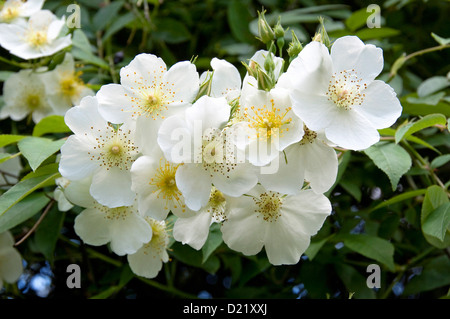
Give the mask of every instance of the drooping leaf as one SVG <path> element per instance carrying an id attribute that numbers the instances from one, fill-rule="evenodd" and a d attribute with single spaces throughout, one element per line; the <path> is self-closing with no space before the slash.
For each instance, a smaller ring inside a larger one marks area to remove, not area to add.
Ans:
<path id="1" fill-rule="evenodd" d="M 28 136 L 24 135 L 15 135 L 5 134 L 1 134 L 0 137 L 0 147 L 3 147 L 17 142 L 26 137 Z"/>
<path id="2" fill-rule="evenodd" d="M 395 268 L 394 263 L 393 254 L 394 256 L 394 245 L 387 240 L 375 236 L 371 236 L 363 234 L 346 234 L 343 239 L 344 245 L 348 248 L 366 257 L 377 261 L 385 265 L 389 270 L 394 271 Z"/>
<path id="3" fill-rule="evenodd" d="M 434 210 L 428 214 L 428 215 L 425 219 L 422 224 L 422 228 L 423 232 L 430 236 L 437 238 L 443 242 L 445 235 L 449 228 L 450 224 L 450 202 L 447 202 Z"/>
<path id="4" fill-rule="evenodd" d="M 18 146 L 23 155 L 28 161 L 33 171 L 34 171 L 49 157 L 55 153 L 60 150 L 61 146 L 65 143 L 64 139 L 54 141 L 50 139 L 46 138 L 38 137 L 27 137 L 19 141 Z"/>
<path id="5" fill-rule="evenodd" d="M 450 38 L 443 38 L 432 32 L 431 35 L 440 45 L 445 45 L 450 44 Z"/>
<path id="6" fill-rule="evenodd" d="M 429 114 L 416 121 L 412 121 L 405 125 L 400 127 L 397 131 L 395 135 L 395 142 L 398 143 L 402 140 L 419 131 L 432 126 L 437 125 L 446 125 L 446 119 L 444 115 L 440 114 Z"/>
<path id="7" fill-rule="evenodd" d="M 10 209 L 3 214 L 0 218 L 0 233 L 1 233 L 14 227 L 25 221 L 33 216 L 46 206 L 50 199 L 42 192 L 37 193 L 33 193 L 28 196 L 19 202 Z"/>
<path id="8" fill-rule="evenodd" d="M 448 213 L 445 207 L 450 201 L 445 190 L 437 185 L 428 186 L 422 205 L 421 212 L 421 222 L 423 234 L 426 240 L 431 244 L 439 248 L 445 248 L 450 245 L 450 232 L 447 228 L 442 236 L 443 228 L 442 230 L 443 225 L 437 225 L 440 220 L 445 223 L 445 221 L 448 217 Z M 424 228 L 425 223 L 430 223 Z"/>
<path id="9" fill-rule="evenodd" d="M 449 86 L 450 86 L 450 81 L 444 76 L 436 76 L 429 78 L 421 83 L 417 89 L 417 93 L 419 97 L 424 97 L 439 91 Z"/>
<path id="10" fill-rule="evenodd" d="M 430 165 L 430 167 L 434 169 L 437 168 L 438 168 L 444 165 L 450 161 L 450 154 L 446 154 L 437 157 L 433 159 Z"/>
<path id="11" fill-rule="evenodd" d="M 48 185 L 53 182 L 54 183 L 55 178 L 59 177 L 60 175 L 58 171 L 53 171 L 46 174 L 40 175 L 32 177 L 25 179 L 23 179 L 0 196 L 0 218 L 10 209 L 19 202 L 27 196 L 36 190 L 40 188 Z"/>
<path id="12" fill-rule="evenodd" d="M 410 169 L 412 163 L 411 158 L 407 151 L 400 146 L 396 144 L 392 143 L 377 143 L 364 151 L 367 156 L 373 161 L 375 165 L 383 171 L 388 177 L 391 183 L 392 190 L 395 190 L 401 177 Z"/>
<path id="13" fill-rule="evenodd" d="M 408 191 L 390 198 L 391 199 L 386 200 L 372 208 L 373 211 L 381 208 L 384 207 L 398 203 L 411 198 L 423 195 L 426 193 L 426 189 L 420 189 L 418 190 Z"/>
<path id="14" fill-rule="evenodd" d="M 59 115 L 52 115 L 42 119 L 40 122 L 35 125 L 32 135 L 36 137 L 40 137 L 46 134 L 51 133 L 66 133 L 71 132 L 70 128 L 65 124 L 64 117 Z"/>

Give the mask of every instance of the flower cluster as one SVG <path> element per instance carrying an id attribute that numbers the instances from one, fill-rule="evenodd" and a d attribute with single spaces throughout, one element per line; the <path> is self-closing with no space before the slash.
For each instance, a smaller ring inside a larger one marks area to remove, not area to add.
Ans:
<path id="1" fill-rule="evenodd" d="M 231 249 L 249 256 L 264 250 L 273 265 L 296 264 L 309 245 L 311 236 L 317 233 L 333 209 L 325 194 L 336 181 L 338 164 L 337 149 L 362 150 L 379 141 L 378 129 L 390 127 L 401 114 L 401 106 L 392 88 L 385 83 L 375 79 L 383 69 L 382 50 L 353 36 L 336 39 L 330 50 L 321 41 L 311 41 L 286 67 L 286 61 L 269 51 L 262 50 L 255 53 L 246 66 L 247 72 L 242 80 L 237 68 L 227 61 L 215 58 L 211 61 L 211 70 L 200 74 L 192 61 L 181 61 L 168 68 L 162 59 L 152 54 L 141 53 L 120 71 L 120 84 L 103 85 L 95 96 L 87 96 L 65 113 L 65 121 L 73 133 L 62 147 L 59 169 L 63 179 L 60 183 L 68 202 L 85 208 L 75 219 L 75 230 L 85 243 L 92 245 L 109 245 L 116 255 L 127 256 L 131 269 L 138 275 L 151 278 L 156 276 L 164 263 L 168 261 L 169 237 L 198 250 L 205 244 L 212 223 L 220 223 L 224 242 Z M 173 232 L 169 230 L 168 219 L 173 221 Z"/>
<path id="2" fill-rule="evenodd" d="M 66 111 L 74 105 L 79 104 L 81 99 L 86 96 L 91 96 L 95 94 L 93 90 L 86 86 L 80 78 L 81 73 L 77 71 L 74 59 L 70 53 L 63 51 L 72 44 L 71 36 L 68 32 L 65 22 L 65 17 L 57 18 L 51 11 L 42 9 L 43 0 L 30 0 L 25 2 L 20 0 L 7 0 L 0 11 L 0 46 L 19 58 L 29 61 L 40 58 L 51 58 L 58 53 L 65 52 L 63 61 L 51 70 L 47 66 L 37 67 L 30 62 L 30 68 L 24 68 L 18 72 L 10 75 L 5 82 L 3 87 L 5 104 L 0 113 L 0 119 L 10 118 L 15 121 L 19 121 L 28 117 L 36 124 L 43 118 L 50 115 L 65 115 Z"/>

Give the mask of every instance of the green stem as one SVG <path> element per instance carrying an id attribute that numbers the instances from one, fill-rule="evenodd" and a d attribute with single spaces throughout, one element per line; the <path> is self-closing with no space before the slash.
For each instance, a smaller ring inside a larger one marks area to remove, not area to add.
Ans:
<path id="1" fill-rule="evenodd" d="M 445 44 L 447 45 L 441 45 L 425 49 L 417 51 L 406 56 L 404 61 L 408 60 L 414 57 L 422 55 L 426 53 L 443 50 L 443 49 L 450 48 L 450 44 Z"/>
<path id="2" fill-rule="evenodd" d="M 4 62 L 13 66 L 19 67 L 22 68 L 29 68 L 30 66 L 30 64 L 28 63 L 21 63 L 13 61 L 11 61 L 1 56 L 0 57 L 0 61 Z"/>

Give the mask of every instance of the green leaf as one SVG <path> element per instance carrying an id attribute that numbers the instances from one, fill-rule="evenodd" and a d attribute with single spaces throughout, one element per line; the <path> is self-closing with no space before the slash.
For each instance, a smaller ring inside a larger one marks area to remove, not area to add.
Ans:
<path id="1" fill-rule="evenodd" d="M 13 155 L 8 153 L 0 153 L 0 164 L 10 159 Z"/>
<path id="2" fill-rule="evenodd" d="M 374 299 L 376 296 L 374 291 L 367 287 L 366 277 L 360 274 L 356 269 L 351 266 L 347 265 L 343 263 L 339 263 L 335 265 L 336 272 L 344 284 L 348 291 L 348 292 L 353 294 L 352 298 L 359 299 Z"/>
<path id="3" fill-rule="evenodd" d="M 24 135 L 17 135 L 1 134 L 0 137 L 0 147 L 3 147 L 13 143 L 15 143 L 28 136 Z"/>
<path id="4" fill-rule="evenodd" d="M 406 97 L 406 99 L 409 103 L 418 104 L 423 104 L 432 106 L 436 106 L 446 95 L 446 92 L 438 92 L 433 94 L 421 97 L 420 96 L 414 97 L 416 96 L 410 96 Z"/>
<path id="5" fill-rule="evenodd" d="M 332 235 L 318 241 L 312 241 L 306 250 L 304 254 L 308 257 L 308 259 L 312 261 L 317 254 L 323 246 L 330 238 L 334 236 L 335 235 Z"/>
<path id="6" fill-rule="evenodd" d="M 445 219 L 445 214 L 449 214 L 444 211 L 439 211 L 436 213 L 436 210 L 450 202 L 450 201 L 445 190 L 437 185 L 433 185 L 428 187 L 422 204 L 421 213 L 421 219 L 422 231 L 425 238 L 429 243 L 436 247 L 441 248 L 445 248 L 450 245 L 450 232 L 447 230 L 443 236 L 443 240 L 440 240 L 440 236 L 436 237 L 433 235 L 439 233 L 439 227 L 435 228 L 433 226 L 436 222 L 434 219 L 439 217 L 440 213 L 444 215 L 443 222 Z M 432 217 L 431 224 L 426 226 L 426 229 L 423 228 L 427 220 L 429 220 L 431 214 L 437 214 L 436 216 Z M 432 236 L 427 232 L 431 232 Z"/>
<path id="7" fill-rule="evenodd" d="M 233 0 L 228 2 L 227 16 L 229 25 L 232 33 L 235 38 L 239 40 L 239 42 L 250 43 L 254 42 L 254 36 L 250 32 L 249 28 L 249 24 L 251 20 L 251 17 L 247 6 L 241 1 Z"/>
<path id="8" fill-rule="evenodd" d="M 0 233 L 10 229 L 16 226 L 30 218 L 40 211 L 50 200 L 44 193 L 40 192 L 41 193 L 33 193 L 28 196 L 19 202 L 6 212 L 0 217 Z"/>
<path id="9" fill-rule="evenodd" d="M 76 48 L 80 50 L 89 54 L 92 54 L 92 48 L 88 38 L 87 37 L 84 32 L 80 29 L 76 29 L 73 33 L 72 40 L 72 44 L 73 48 Z"/>
<path id="10" fill-rule="evenodd" d="M 23 199 L 34 191 L 44 186 L 48 185 L 49 182 L 60 176 L 59 172 L 51 172 L 53 173 L 33 177 L 23 180 L 19 182 L 3 194 L 0 198 L 0 218 L 9 210 L 15 205 Z"/>
<path id="11" fill-rule="evenodd" d="M 363 29 L 357 32 L 356 33 L 355 35 L 361 39 L 363 41 L 374 39 L 382 39 L 384 38 L 396 36 L 400 34 L 402 32 L 399 30 L 394 29 L 387 27 L 380 27 L 382 28 Z"/>
<path id="12" fill-rule="evenodd" d="M 430 165 L 430 167 L 434 169 L 440 167 L 444 165 L 450 161 L 450 154 L 446 154 L 437 157 L 433 159 Z"/>
<path id="13" fill-rule="evenodd" d="M 97 11 L 93 18 L 93 26 L 96 31 L 100 30 L 104 30 L 107 25 L 112 21 L 113 21 L 112 17 L 116 17 L 118 12 L 122 7 L 124 3 L 124 1 L 117 1 L 117 0 L 111 2 Z"/>
<path id="14" fill-rule="evenodd" d="M 410 280 L 406 286 L 403 294 L 406 295 L 416 294 L 420 292 L 433 290 L 440 287 L 444 287 L 450 284 L 450 272 L 448 271 L 450 268 L 450 259 L 445 255 L 441 255 L 431 260 L 424 265 L 421 275 L 416 275 Z"/>
<path id="15" fill-rule="evenodd" d="M 156 30 L 152 34 L 153 37 L 158 40 L 172 44 L 181 43 L 187 41 L 192 37 L 189 31 L 183 23 L 179 21 L 172 18 L 160 18 L 155 20 Z"/>
<path id="16" fill-rule="evenodd" d="M 450 81 L 444 76 L 436 76 L 429 78 L 420 84 L 417 90 L 418 97 L 422 97 L 430 95 L 443 89 L 446 88 L 450 85 Z"/>
<path id="17" fill-rule="evenodd" d="M 398 128 L 395 134 L 395 142 L 398 143 L 402 140 L 419 131 L 432 126 L 437 125 L 446 125 L 446 117 L 441 114 L 429 114 L 418 120 L 414 122 L 410 122 L 407 124 Z"/>
<path id="18" fill-rule="evenodd" d="M 428 215 L 424 220 L 422 224 L 422 228 L 423 232 L 430 236 L 437 238 L 441 241 L 443 241 L 446 233 L 450 225 L 450 202 L 447 202 L 434 210 L 428 214 Z"/>
<path id="19" fill-rule="evenodd" d="M 36 137 L 39 137 L 49 133 L 66 133 L 71 132 L 70 128 L 66 125 L 64 120 L 64 116 L 56 115 L 52 115 L 44 118 L 38 123 L 34 127 L 32 135 Z"/>
<path id="20" fill-rule="evenodd" d="M 359 202 L 361 201 L 362 195 L 361 186 L 354 182 L 350 177 L 346 178 L 342 178 L 340 181 L 339 185 L 351 195 Z"/>
<path id="21" fill-rule="evenodd" d="M 364 8 L 353 12 L 352 15 L 345 20 L 345 24 L 349 30 L 353 32 L 360 28 L 364 26 L 366 26 L 368 17 L 373 13 L 371 11 L 367 12 L 367 10 L 368 9 Z"/>
<path id="22" fill-rule="evenodd" d="M 423 195 L 426 193 L 426 189 L 418 189 L 420 190 L 416 190 L 402 193 L 402 194 L 395 196 L 377 205 L 373 208 L 372 207 L 372 211 L 398 203 L 411 198 Z"/>
<path id="23" fill-rule="evenodd" d="M 204 245 L 201 250 L 202 252 L 202 263 L 204 263 L 217 248 L 223 243 L 222 234 L 220 230 L 220 225 L 217 223 L 215 223 L 211 226 L 210 231 L 208 237 Z"/>
<path id="24" fill-rule="evenodd" d="M 443 45 L 447 45 L 450 44 L 450 38 L 443 38 L 432 32 L 431 35 L 439 44 L 445 46 Z"/>
<path id="25" fill-rule="evenodd" d="M 110 26 L 106 29 L 105 33 L 103 36 L 102 40 L 103 42 L 107 41 L 110 37 L 119 31 L 123 28 L 128 24 L 132 22 L 136 18 L 133 12 L 129 12 L 123 15 L 122 15 L 116 19 L 114 19 Z"/>
<path id="26" fill-rule="evenodd" d="M 344 245 L 348 248 L 366 257 L 377 261 L 387 266 L 390 271 L 394 271 L 395 267 L 393 258 L 394 252 L 394 245 L 387 240 L 378 237 L 361 234 L 346 234 L 343 239 Z"/>
<path id="27" fill-rule="evenodd" d="M 65 143 L 64 139 L 54 141 L 50 139 L 38 137 L 27 137 L 18 142 L 18 147 L 23 155 L 28 161 L 33 171 L 34 171 L 49 157 L 55 153 L 60 150 L 61 146 Z"/>
<path id="28" fill-rule="evenodd" d="M 408 141 L 424 146 L 440 154 L 441 152 L 437 149 L 425 141 L 415 136 L 411 135 L 404 138 Z M 385 136 L 390 136 L 394 137 L 397 131 L 395 129 L 389 128 L 384 128 L 386 129 L 382 129 L 378 130 L 380 135 Z"/>
<path id="29" fill-rule="evenodd" d="M 394 192 L 400 179 L 410 168 L 412 163 L 411 158 L 407 151 L 400 146 L 396 144 L 392 143 L 377 143 L 364 151 L 367 156 L 373 161 L 375 165 L 383 171 L 388 177 L 391 183 L 392 189 Z"/>
<path id="30" fill-rule="evenodd" d="M 74 58 L 81 60 L 85 63 L 89 63 L 100 67 L 109 71 L 109 65 L 103 60 L 97 56 L 93 55 L 92 47 L 88 39 L 84 33 L 81 29 L 76 29 L 73 34 L 72 41 L 72 48 L 71 52 Z"/>
<path id="31" fill-rule="evenodd" d="M 184 245 L 179 242 L 175 242 L 171 247 L 172 251 L 172 255 L 177 259 L 185 264 L 204 269 L 205 270 L 210 273 L 215 273 L 220 267 L 220 261 L 216 256 L 212 256 L 205 261 L 207 262 L 203 262 L 203 256 L 202 252 L 194 249 L 187 245 Z"/>
<path id="32" fill-rule="evenodd" d="M 436 104 L 432 104 L 437 101 L 429 101 L 430 97 L 425 97 L 419 100 L 417 93 L 410 93 L 412 94 L 405 95 L 400 98 L 400 101 L 403 107 L 403 114 L 422 116 L 430 114 L 442 114 L 447 117 L 450 117 L 450 103 L 443 100 L 440 101 Z M 433 95 L 431 95 L 431 99 L 433 99 Z M 424 98 L 427 101 L 423 101 Z M 443 95 L 438 95 L 439 97 Z M 446 92 L 440 92 L 445 93 Z"/>
<path id="33" fill-rule="evenodd" d="M 34 241 L 34 248 L 39 252 L 41 252 L 50 263 L 53 264 L 54 256 L 54 252 L 61 228 L 63 224 L 65 216 L 65 213 L 58 210 L 56 206 L 50 210 L 39 225 L 35 232 Z"/>

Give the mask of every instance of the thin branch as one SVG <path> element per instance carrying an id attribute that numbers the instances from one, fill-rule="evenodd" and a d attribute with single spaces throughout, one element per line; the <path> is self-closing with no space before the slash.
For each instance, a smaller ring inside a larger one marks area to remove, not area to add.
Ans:
<path id="1" fill-rule="evenodd" d="M 53 199 L 47 206 L 42 214 L 38 220 L 33 226 L 19 241 L 15 243 L 15 246 L 17 246 L 24 242 L 37 228 L 42 221 L 50 210 L 53 205 L 55 201 Z"/>

